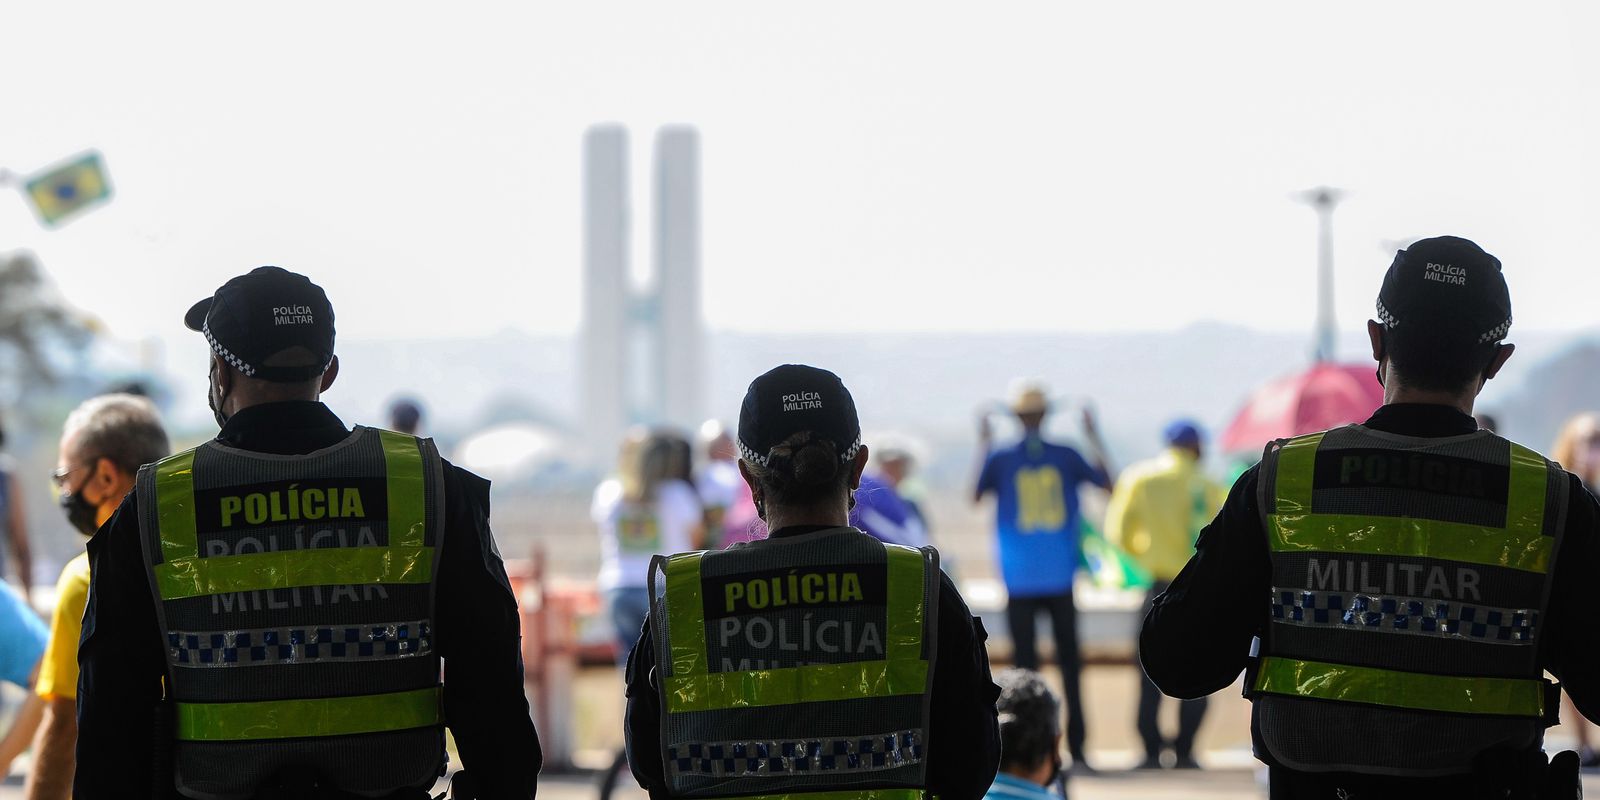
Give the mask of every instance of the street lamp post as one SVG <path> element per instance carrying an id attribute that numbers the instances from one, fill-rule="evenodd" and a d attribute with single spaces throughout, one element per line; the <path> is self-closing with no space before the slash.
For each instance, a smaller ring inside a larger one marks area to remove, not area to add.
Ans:
<path id="1" fill-rule="evenodd" d="M 1319 363 L 1334 361 L 1337 329 L 1334 314 L 1333 256 L 1332 251 L 1332 214 L 1344 193 L 1338 189 L 1322 186 L 1300 193 L 1296 198 L 1310 205 L 1318 214 L 1318 301 L 1315 334 L 1314 360 Z"/>

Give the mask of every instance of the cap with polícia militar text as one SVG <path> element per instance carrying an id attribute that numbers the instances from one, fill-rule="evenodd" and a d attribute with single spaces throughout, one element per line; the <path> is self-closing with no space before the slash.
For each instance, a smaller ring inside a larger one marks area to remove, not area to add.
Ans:
<path id="1" fill-rule="evenodd" d="M 837 375 L 829 371 L 805 365 L 786 364 L 773 369 L 752 380 L 742 404 L 738 427 L 738 450 L 744 460 L 763 466 L 769 465 L 771 450 L 798 433 L 810 433 L 813 438 L 831 441 L 840 453 L 841 462 L 855 458 L 861 444 L 861 430 L 853 398 Z"/>
<path id="2" fill-rule="evenodd" d="M 1376 304 L 1379 321 L 1388 329 L 1423 328 L 1434 336 L 1480 344 L 1504 340 L 1512 323 L 1511 303 L 1500 261 L 1470 240 L 1452 236 L 1442 236 L 1418 241 L 1398 252 L 1384 279 Z"/>
<path id="3" fill-rule="evenodd" d="M 303 381 L 325 373 L 334 355 L 335 331 L 333 309 L 323 290 L 304 276 L 273 266 L 263 266 L 228 281 L 211 296 L 194 304 L 185 315 L 185 326 L 204 334 L 213 351 L 245 376 L 275 382 Z M 310 364 L 270 365 L 274 357 L 297 346 L 310 353 Z"/>

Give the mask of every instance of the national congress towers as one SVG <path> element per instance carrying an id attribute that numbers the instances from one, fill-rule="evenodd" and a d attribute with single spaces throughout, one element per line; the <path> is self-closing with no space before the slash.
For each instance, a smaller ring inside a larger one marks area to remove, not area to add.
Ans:
<path id="1" fill-rule="evenodd" d="M 704 353 L 700 288 L 699 136 L 692 127 L 672 126 L 659 129 L 654 138 L 649 204 L 650 272 L 639 282 L 630 269 L 633 229 L 630 204 L 629 137 L 625 126 L 602 124 L 587 131 L 584 144 L 584 313 L 582 333 L 582 413 L 586 436 L 599 463 L 609 463 L 627 426 L 669 424 L 691 431 L 703 418 Z"/>

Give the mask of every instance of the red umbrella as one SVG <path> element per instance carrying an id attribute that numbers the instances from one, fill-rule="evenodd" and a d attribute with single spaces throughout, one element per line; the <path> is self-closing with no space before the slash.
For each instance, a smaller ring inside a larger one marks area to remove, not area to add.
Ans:
<path id="1" fill-rule="evenodd" d="M 1383 389 L 1376 378 L 1374 365 L 1346 365 L 1318 363 L 1303 372 L 1275 380 L 1255 391 L 1224 432 L 1219 442 L 1223 452 L 1259 452 L 1268 441 L 1327 429 L 1367 419 L 1383 402 Z"/>

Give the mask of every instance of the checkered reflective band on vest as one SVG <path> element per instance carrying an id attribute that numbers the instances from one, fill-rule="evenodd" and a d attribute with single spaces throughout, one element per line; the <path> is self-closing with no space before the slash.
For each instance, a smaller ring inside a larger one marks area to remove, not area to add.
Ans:
<path id="1" fill-rule="evenodd" d="M 301 457 L 245 452 L 212 442 L 140 469 L 136 487 L 143 547 L 167 647 L 166 696 L 173 710 L 174 769 L 179 793 L 196 798 L 245 798 L 274 781 L 312 773 L 350 793 L 378 795 L 402 788 L 431 786 L 444 764 L 439 660 L 433 630 L 434 583 L 444 519 L 442 462 L 431 440 L 360 427 L 339 444 Z"/>
<path id="2" fill-rule="evenodd" d="M 1269 445 L 1260 470 L 1260 502 L 1270 546 L 1273 586 L 1264 603 L 1269 622 L 1250 687 L 1258 738 L 1273 761 L 1293 769 L 1407 776 L 1435 776 L 1471 772 L 1473 756 L 1496 746 L 1538 748 L 1553 700 L 1537 659 L 1537 646 L 1567 502 L 1568 475 L 1531 450 L 1486 432 L 1443 438 L 1404 437 L 1353 425 Z"/>
<path id="3" fill-rule="evenodd" d="M 884 544 L 850 527 L 739 545 L 728 550 L 656 557 L 650 568 L 651 604 L 662 712 L 662 759 L 671 794 L 682 797 L 784 798 L 788 800 L 923 800 L 925 793 L 930 691 L 936 643 L 939 571 L 936 551 Z"/>

